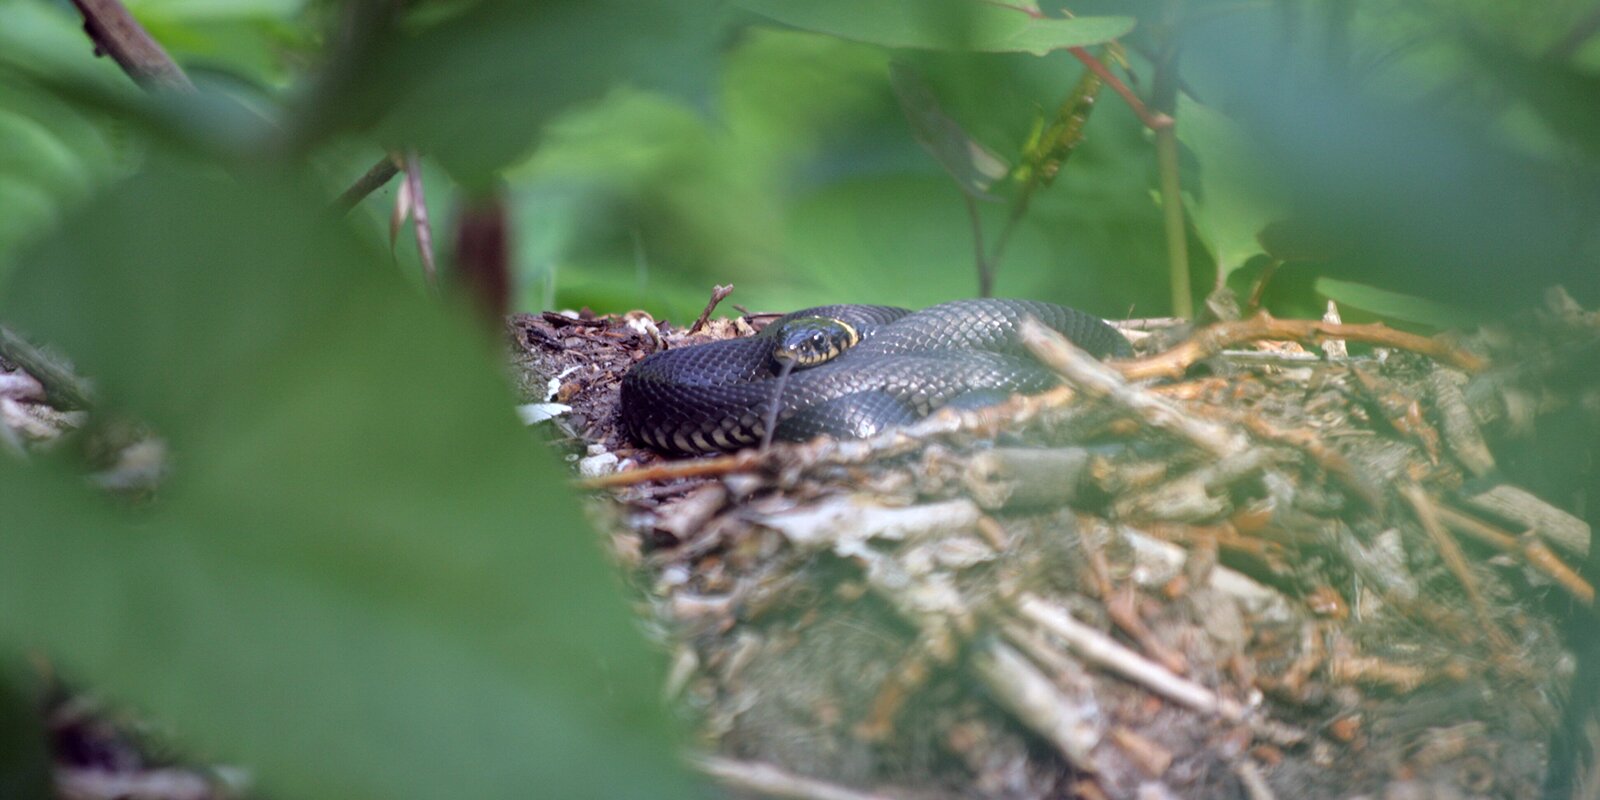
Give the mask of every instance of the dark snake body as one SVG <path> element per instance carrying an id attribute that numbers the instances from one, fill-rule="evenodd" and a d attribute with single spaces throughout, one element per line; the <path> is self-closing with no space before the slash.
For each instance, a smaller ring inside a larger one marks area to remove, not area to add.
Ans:
<path id="1" fill-rule="evenodd" d="M 824 364 L 791 372 L 779 398 L 775 439 L 800 442 L 824 434 L 847 438 L 869 437 L 888 427 L 911 423 L 946 405 L 970 406 L 990 404 L 1010 395 L 1036 393 L 1057 384 L 1055 376 L 1028 355 L 1017 335 L 1022 318 L 1032 316 L 1097 357 L 1131 355 L 1131 347 L 1120 333 L 1095 316 L 1073 309 L 1038 301 L 977 299 L 944 303 L 918 311 L 885 306 L 843 305 L 815 307 L 784 316 L 756 335 L 658 352 L 639 362 L 622 378 L 620 415 L 629 435 L 637 442 L 663 452 L 689 454 L 729 451 L 760 442 L 763 432 L 763 416 L 773 399 L 777 380 L 772 357 L 777 332 L 786 321 L 806 317 L 829 317 L 849 323 L 861 334 L 861 342 Z"/>

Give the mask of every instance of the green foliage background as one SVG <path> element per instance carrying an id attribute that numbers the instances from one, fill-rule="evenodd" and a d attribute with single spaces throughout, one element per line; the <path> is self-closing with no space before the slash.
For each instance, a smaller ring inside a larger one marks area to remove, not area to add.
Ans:
<path id="1" fill-rule="evenodd" d="M 1593 10 L 1577 0 L 1532 3 L 1314 0 L 1095 2 L 1033 5 L 1040 18 L 974 0 L 411 2 L 395 24 L 351 38 L 331 34 L 385 4 L 271 0 L 140 0 L 127 4 L 201 86 L 194 96 L 149 97 L 91 50 L 67 1 L 0 0 L 0 320 L 60 348 L 96 381 L 104 409 L 149 423 L 171 447 L 171 475 L 155 503 L 132 508 L 86 490 L 72 449 L 0 466 L 0 654 L 45 653 L 68 674 L 164 723 L 198 757 L 242 760 L 277 796 L 412 797 L 675 797 L 692 791 L 673 762 L 668 720 L 656 700 L 659 666 L 641 642 L 557 467 L 535 437 L 516 430 L 494 343 L 453 304 L 426 296 L 412 237 L 386 245 L 392 183 L 340 224 L 327 204 L 390 145 L 420 148 L 441 253 L 462 199 L 493 186 L 510 198 L 520 307 L 643 308 L 677 321 L 696 314 L 714 283 L 736 283 L 733 301 L 757 310 L 847 301 L 924 305 L 976 293 L 971 227 L 960 189 L 916 140 L 890 84 L 891 63 L 920 75 L 964 135 L 1013 166 L 1084 72 L 1063 47 L 1123 36 L 1138 91 L 1148 93 L 1152 54 L 1180 42 L 1183 92 L 1177 105 L 1193 281 L 1202 295 L 1219 275 L 1243 289 L 1267 261 L 1256 236 L 1265 224 L 1294 216 L 1334 245 L 1319 266 L 1290 265 L 1266 298 L 1278 313 L 1320 314 L 1323 297 L 1415 324 L 1463 321 L 1553 281 L 1593 288 L 1599 106 L 1600 43 L 1559 48 Z M 1168 313 L 1167 256 L 1150 134 L 1108 89 L 1058 180 L 1035 195 L 1000 264 L 997 294 L 1057 300 L 1114 317 Z M 1019 191 L 1003 179 L 977 210 L 992 243 Z"/>

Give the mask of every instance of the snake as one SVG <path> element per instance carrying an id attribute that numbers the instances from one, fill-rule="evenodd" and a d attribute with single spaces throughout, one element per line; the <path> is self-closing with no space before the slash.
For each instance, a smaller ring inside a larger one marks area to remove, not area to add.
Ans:
<path id="1" fill-rule="evenodd" d="M 754 335 L 657 351 L 633 365 L 620 382 L 620 414 L 623 427 L 634 442 L 669 455 L 698 455 L 734 451 L 770 440 L 803 441 L 824 435 L 842 438 L 867 438 L 893 427 L 911 424 L 943 407 L 974 408 L 999 402 L 1014 394 L 1036 394 L 1060 383 L 1057 375 L 1031 357 L 1019 338 L 1022 320 L 1031 316 L 1098 358 L 1131 356 L 1128 339 L 1103 320 L 1087 312 L 1042 301 L 982 298 L 951 301 L 914 311 L 896 306 L 845 304 L 812 307 L 783 315 Z"/>

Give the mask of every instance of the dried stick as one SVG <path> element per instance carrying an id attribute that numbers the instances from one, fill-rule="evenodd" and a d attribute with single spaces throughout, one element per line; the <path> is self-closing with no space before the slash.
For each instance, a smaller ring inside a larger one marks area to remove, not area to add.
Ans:
<path id="1" fill-rule="evenodd" d="M 22 337 L 6 327 L 0 325 L 0 355 L 18 366 L 35 378 L 44 389 L 46 398 L 52 406 L 62 410 L 88 409 L 91 405 L 88 389 L 84 382 L 65 367 Z"/>
<path id="2" fill-rule="evenodd" d="M 399 163 L 394 155 L 386 154 L 340 195 L 333 204 L 335 211 L 341 215 L 346 214 L 357 206 L 365 197 L 385 185 L 400 172 Z"/>
<path id="3" fill-rule="evenodd" d="M 1436 364 L 1428 378 L 1428 384 L 1445 442 L 1460 463 L 1473 474 L 1481 477 L 1490 473 L 1496 466 L 1495 460 L 1485 441 L 1462 389 L 1453 378 L 1454 373 Z"/>
<path id="4" fill-rule="evenodd" d="M 1263 312 L 1245 320 L 1216 323 L 1197 331 L 1187 340 L 1159 354 L 1122 363 L 1117 366 L 1129 381 L 1158 377 L 1180 378 L 1193 364 L 1220 353 L 1229 346 L 1261 339 L 1286 339 L 1314 344 L 1321 338 L 1335 338 L 1414 351 L 1469 372 L 1480 372 L 1488 367 L 1487 360 L 1438 338 L 1429 338 L 1392 329 L 1379 323 L 1357 324 L 1333 324 L 1316 320 L 1281 320 Z"/>
<path id="5" fill-rule="evenodd" d="M 1207 410 L 1241 425 L 1259 439 L 1279 443 L 1298 449 L 1370 508 L 1379 509 L 1383 508 L 1383 498 L 1379 488 L 1375 485 L 1340 453 L 1311 431 L 1280 428 L 1258 415 L 1248 414 L 1218 406 L 1207 406 Z"/>
<path id="6" fill-rule="evenodd" d="M 961 191 L 973 236 L 975 264 L 978 276 L 980 297 L 992 297 L 994 274 L 994 263 L 986 256 L 981 217 L 976 199 L 966 191 Z"/>
<path id="7" fill-rule="evenodd" d="M 734 289 L 733 283 L 726 285 L 714 285 L 710 299 L 699 316 L 686 333 L 690 334 L 696 334 L 705 327 L 718 304 L 731 294 Z"/>
<path id="8" fill-rule="evenodd" d="M 1235 765 L 1234 770 L 1244 788 L 1249 800 L 1276 800 L 1276 796 L 1257 764 L 1251 758 L 1242 758 Z"/>
<path id="9" fill-rule="evenodd" d="M 1080 622 L 1063 609 L 1031 594 L 1023 594 L 1013 605 L 1019 614 L 1060 640 L 1087 662 L 1107 669 L 1163 697 L 1199 713 L 1217 716 L 1227 721 L 1249 723 L 1258 734 L 1277 743 L 1293 743 L 1304 740 L 1305 733 L 1292 727 L 1263 720 L 1253 720 L 1244 706 L 1197 683 L 1173 674 L 1158 664 L 1138 654 L 1104 633 Z"/>
<path id="10" fill-rule="evenodd" d="M 1093 753 L 1103 735 L 1103 716 L 1093 701 L 1069 697 L 1013 647 L 1000 642 L 992 642 L 974 657 L 974 666 L 996 698 L 1022 723 L 1051 743 L 1067 762 L 1076 769 L 1092 772 L 1099 771 Z"/>
<path id="11" fill-rule="evenodd" d="M 1116 368 L 1097 360 L 1055 331 L 1028 317 L 1023 321 L 1020 331 L 1021 340 L 1035 356 L 1077 388 L 1088 394 L 1105 399 L 1131 412 L 1152 427 L 1174 435 L 1219 458 L 1229 457 L 1242 452 L 1248 447 L 1248 440 L 1237 430 L 1186 414 L 1176 403 L 1142 388 L 1129 385 Z"/>
<path id="12" fill-rule="evenodd" d="M 1071 47 L 1069 52 L 1104 81 L 1123 99 L 1146 126 L 1154 132 L 1174 128 L 1175 120 L 1169 114 L 1149 109 L 1132 90 L 1128 87 L 1097 58 L 1083 47 Z"/>
<path id="13" fill-rule="evenodd" d="M 647 483 L 702 477 L 714 477 L 761 469 L 770 461 L 769 454 L 750 449 L 733 454 L 662 463 L 614 473 L 580 481 L 579 486 L 590 489 L 617 488 Z"/>
<path id="14" fill-rule="evenodd" d="M 407 150 L 404 156 L 404 168 L 406 185 L 410 193 L 416 240 L 423 269 L 425 281 L 430 288 L 438 289 L 437 271 L 432 244 L 432 228 L 423 186 L 419 156 L 415 150 Z"/>
<path id="15" fill-rule="evenodd" d="M 1586 605 L 1592 605 L 1595 594 L 1594 587 L 1552 552 L 1537 535 L 1515 536 L 1477 518 L 1441 504 L 1436 506 L 1434 511 L 1445 525 L 1459 533 L 1469 536 L 1502 552 L 1520 554 L 1531 567 L 1543 573 L 1575 598 Z"/>
<path id="16" fill-rule="evenodd" d="M 1070 405 L 1078 395 L 1070 387 L 1060 387 L 1036 395 L 1016 397 L 997 405 L 967 410 L 946 408 L 912 425 L 892 429 L 868 439 L 837 439 L 825 436 L 800 444 L 775 443 L 766 453 L 750 449 L 733 454 L 659 464 L 581 481 L 580 487 L 592 489 L 614 488 L 664 480 L 716 476 L 761 470 L 777 471 L 786 465 L 859 464 L 914 452 L 935 437 L 966 434 L 982 438 L 992 438 L 1002 430 L 1031 423 L 1052 412 Z"/>
<path id="17" fill-rule="evenodd" d="M 1399 493 L 1412 508 L 1420 524 L 1433 541 L 1445 563 L 1461 584 L 1480 624 L 1485 630 L 1495 648 L 1502 653 L 1509 653 L 1515 648 L 1510 639 L 1494 621 L 1465 556 L 1458 545 L 1445 529 L 1436 512 L 1437 505 L 1420 485 L 1409 483 L 1399 488 Z"/>
<path id="18" fill-rule="evenodd" d="M 1523 488 L 1510 484 L 1500 484 L 1474 494 L 1459 494 L 1459 502 L 1475 510 L 1534 531 L 1543 539 L 1569 553 L 1582 556 L 1590 551 L 1591 532 L 1586 522 L 1552 505 Z"/>
<path id="19" fill-rule="evenodd" d="M 1108 635 L 1076 620 L 1067 611 L 1031 594 L 1025 594 L 1016 601 L 1016 609 L 1024 619 L 1031 621 L 1059 639 L 1086 661 L 1105 668 L 1159 695 L 1197 712 L 1216 715 L 1232 722 L 1244 721 L 1247 714 L 1243 706 L 1199 684 L 1179 676 L 1121 644 Z"/>
<path id="20" fill-rule="evenodd" d="M 147 90 L 193 92 L 195 87 L 186 74 L 118 0 L 72 0 L 85 21 L 84 28 L 96 46 L 97 54 L 110 55 L 130 78 Z"/>
<path id="21" fill-rule="evenodd" d="M 731 789 L 791 800 L 899 800 L 895 795 L 861 791 L 816 779 L 796 775 L 771 764 L 743 761 L 717 757 L 707 757 L 696 760 L 694 764 L 700 771 Z"/>

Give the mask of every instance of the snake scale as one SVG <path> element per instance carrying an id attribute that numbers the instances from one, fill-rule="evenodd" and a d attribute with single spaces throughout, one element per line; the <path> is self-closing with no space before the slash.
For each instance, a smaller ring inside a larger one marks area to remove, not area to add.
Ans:
<path id="1" fill-rule="evenodd" d="M 1029 356 L 1017 336 L 1021 319 L 1030 315 L 1098 357 L 1131 355 L 1128 340 L 1098 317 L 1071 308 L 1030 300 L 972 299 L 944 303 L 917 311 L 888 306 L 837 305 L 809 308 L 783 316 L 753 336 L 660 351 L 643 359 L 624 376 L 621 387 L 621 418 L 626 431 L 639 444 L 667 453 L 696 454 L 729 451 L 761 442 L 766 415 L 775 410 L 775 439 L 800 442 L 823 434 L 852 439 L 870 436 L 888 427 L 911 423 L 946 405 L 972 407 L 994 403 L 1009 395 L 1035 393 L 1057 384 L 1055 376 Z M 842 322 L 860 339 L 823 363 L 793 370 L 778 394 L 778 367 L 773 357 L 780 335 L 793 321 L 815 318 Z"/>

